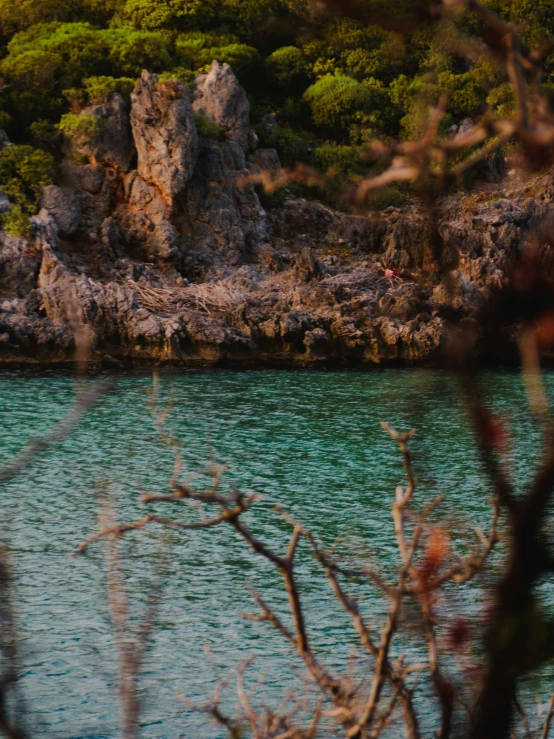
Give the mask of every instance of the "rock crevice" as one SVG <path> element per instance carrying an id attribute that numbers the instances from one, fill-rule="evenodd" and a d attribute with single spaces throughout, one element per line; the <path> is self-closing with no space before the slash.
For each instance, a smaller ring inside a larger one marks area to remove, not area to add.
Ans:
<path id="1" fill-rule="evenodd" d="M 441 254 L 436 254 L 436 243 L 426 211 L 417 204 L 379 214 L 351 215 L 285 193 L 279 205 L 265 207 L 256 188 L 247 182 L 252 173 L 281 167 L 275 150 L 259 149 L 249 125 L 249 100 L 228 66 L 214 62 L 208 74 L 199 78 L 192 96 L 183 84 L 143 72 L 132 95 L 130 112 L 119 95 L 85 112 L 104 121 L 90 140 L 72 141 L 60 167 L 60 183 L 43 189 L 40 215 L 33 217 L 33 237 L 20 239 L 0 232 L 0 363 L 72 362 L 86 341 L 88 356 L 95 362 L 273 365 L 430 363 L 438 356 L 449 326 L 460 320 L 474 320 L 484 302 L 507 278 L 510 267 L 534 227 L 554 214 L 551 177 L 545 175 L 527 194 L 500 182 L 495 191 L 466 203 L 462 197 L 448 197 L 440 205 Z M 220 133 L 215 138 L 197 133 L 195 114 L 213 123 Z M 10 145 L 0 136 L 0 146 Z"/>

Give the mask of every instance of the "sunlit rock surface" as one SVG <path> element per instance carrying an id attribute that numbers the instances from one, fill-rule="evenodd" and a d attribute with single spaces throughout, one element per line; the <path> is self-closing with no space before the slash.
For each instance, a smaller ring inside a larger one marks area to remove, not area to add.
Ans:
<path id="1" fill-rule="evenodd" d="M 426 210 L 417 204 L 366 215 L 352 215 L 284 193 L 275 201 L 265 198 L 250 176 L 281 167 L 274 150 L 256 150 L 256 139 L 249 127 L 249 101 L 229 67 L 214 62 L 209 73 L 197 79 L 192 101 L 185 85 L 144 72 L 133 91 L 131 111 L 118 95 L 85 111 L 104 122 L 90 141 L 73 142 L 59 168 L 59 184 L 44 188 L 32 238 L 17 238 L 0 232 L 0 363 L 69 362 L 84 356 L 96 364 L 168 362 L 203 365 L 275 365 L 429 363 L 437 360 L 450 325 L 472 320 L 486 345 L 486 327 L 477 323 L 480 309 L 493 292 L 506 281 L 514 259 L 536 227 L 554 214 L 552 175 L 545 175 L 528 185 L 501 183 L 481 195 L 449 196 L 439 204 L 439 240 Z M 194 113 L 216 124 L 218 133 L 208 137 L 198 134 Z"/>

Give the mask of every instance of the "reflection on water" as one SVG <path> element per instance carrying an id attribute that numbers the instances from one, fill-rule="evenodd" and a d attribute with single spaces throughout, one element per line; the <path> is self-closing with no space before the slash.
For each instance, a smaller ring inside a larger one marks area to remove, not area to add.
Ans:
<path id="1" fill-rule="evenodd" d="M 440 492 L 447 493 L 445 512 L 457 532 L 488 525 L 487 490 L 453 382 L 441 373 L 394 370 L 370 373 L 326 372 L 251 372 L 161 373 L 161 404 L 172 398 L 173 409 L 169 424 L 181 443 L 183 462 L 192 471 L 212 456 L 229 467 L 229 481 L 264 496 L 252 527 L 269 541 L 280 542 L 287 527 L 272 508 L 278 500 L 328 545 L 341 535 L 348 547 L 391 571 L 395 549 L 389 509 L 395 487 L 403 480 L 398 452 L 378 424 L 382 418 L 398 428 L 418 427 L 413 447 L 419 482 L 418 499 L 427 502 Z M 152 381 L 147 374 L 119 375 L 117 390 L 83 420 L 73 436 L 48 453 L 3 490 L 4 532 L 13 553 L 22 644 L 22 681 L 32 726 L 50 736 L 101 738 L 118 736 L 114 654 L 105 593 L 102 547 L 97 544 L 84 559 L 67 556 L 96 528 L 99 492 L 110 490 L 120 517 L 136 518 L 139 487 L 162 493 L 173 470 L 172 451 L 161 441 L 147 403 Z M 160 549 L 169 551 L 158 627 L 147 655 L 142 683 L 145 737 L 209 736 L 205 718 L 191 713 L 175 696 L 179 693 L 200 701 L 249 654 L 256 654 L 255 671 L 265 672 L 265 694 L 281 698 L 285 675 L 300 667 L 285 645 L 266 625 L 240 621 L 237 611 L 254 610 L 245 582 L 257 586 L 277 608 L 285 604 L 278 577 L 265 563 L 259 563 L 227 529 L 167 534 L 153 528 L 132 535 L 124 544 L 126 574 L 136 624 Z M 42 432 L 63 415 L 73 398 L 72 378 L 64 374 L 0 373 L 0 465 L 32 435 Z M 345 616 L 336 609 L 328 585 L 302 550 L 301 581 L 313 639 L 330 666 L 343 669 L 357 640 Z M 521 445 L 512 465 L 520 483 L 525 480 L 537 441 L 527 414 L 520 378 L 512 373 L 491 373 L 486 380 L 488 393 Z M 378 617 L 384 607 L 369 590 L 365 602 L 366 612 Z M 546 380 L 554 390 L 554 374 Z"/>

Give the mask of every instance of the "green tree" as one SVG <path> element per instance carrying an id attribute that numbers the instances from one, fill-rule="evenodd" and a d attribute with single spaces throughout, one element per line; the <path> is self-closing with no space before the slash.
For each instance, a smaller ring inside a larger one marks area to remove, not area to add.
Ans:
<path id="1" fill-rule="evenodd" d="M 223 34 L 196 32 L 179 35 L 175 41 L 175 52 L 178 63 L 191 70 L 200 70 L 210 65 L 214 59 L 221 63 L 228 63 L 239 77 L 244 72 L 253 67 L 260 68 L 262 64 L 260 56 L 255 48 L 241 43 L 238 37 L 232 34 Z"/>
<path id="2" fill-rule="evenodd" d="M 117 78 L 106 76 L 95 76 L 83 80 L 83 86 L 89 103 L 94 103 L 105 102 L 112 94 L 117 93 L 128 99 L 135 86 L 136 82 L 135 78 L 123 77 Z"/>
<path id="3" fill-rule="evenodd" d="M 303 47 L 303 53 L 309 63 L 312 78 L 316 79 L 327 75 L 348 76 L 360 81 L 373 77 L 388 83 L 402 71 L 402 64 L 405 54 L 405 46 L 400 36 L 375 25 L 368 26 L 349 18 L 336 18 L 323 27 L 318 38 L 310 40 Z"/>
<path id="4" fill-rule="evenodd" d="M 383 107 L 390 103 L 390 98 L 382 85 L 374 80 L 368 80 L 365 85 L 347 76 L 326 76 L 308 88 L 304 94 L 304 99 L 310 106 L 314 124 L 338 135 L 343 135 L 358 124 L 373 123 L 373 134 L 377 133 L 380 126 L 379 122 L 383 111 Z"/>
<path id="5" fill-rule="evenodd" d="M 302 50 L 295 46 L 287 46 L 275 50 L 272 54 L 267 57 L 266 62 L 271 78 L 276 84 L 289 90 L 293 87 L 298 87 L 298 85 L 305 85 L 308 79 L 308 66 Z"/>
<path id="6" fill-rule="evenodd" d="M 46 23 L 54 21 L 60 21 L 64 22 L 78 20 L 82 10 L 81 0 L 39 0 L 0 0 L 0 37 L 8 38 L 19 31 L 24 30 L 39 23 Z"/>
<path id="7" fill-rule="evenodd" d="M 140 76 L 142 70 L 147 69 L 152 72 L 160 72 L 170 69 L 175 65 L 172 56 L 173 47 L 170 39 L 162 32 L 134 31 L 119 29 L 102 32 L 102 38 L 109 49 L 108 56 L 111 63 L 111 68 L 116 74 Z"/>
<path id="8" fill-rule="evenodd" d="M 146 31 L 175 30 L 191 30 L 209 27 L 215 19 L 219 4 L 216 0 L 207 1 L 203 0 L 149 0 L 126 0 L 116 15 L 116 22 L 125 25 L 130 25 L 136 29 Z"/>

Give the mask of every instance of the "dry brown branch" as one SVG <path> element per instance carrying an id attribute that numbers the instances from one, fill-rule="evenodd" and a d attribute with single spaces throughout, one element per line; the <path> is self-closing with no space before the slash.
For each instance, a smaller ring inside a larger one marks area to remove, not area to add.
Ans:
<path id="1" fill-rule="evenodd" d="M 393 637 L 397 629 L 398 618 L 402 601 L 402 587 L 405 576 L 405 569 L 400 573 L 399 588 L 393 600 L 385 626 L 383 630 L 375 667 L 374 674 L 371 684 L 369 697 L 360 717 L 355 725 L 348 731 L 347 736 L 356 739 L 360 738 L 364 735 L 366 727 L 371 727 L 379 703 L 389 661 L 389 652 Z"/>
<path id="2" fill-rule="evenodd" d="M 254 688 L 247 692 L 244 685 L 244 674 L 255 658 L 251 656 L 237 668 L 237 695 L 239 700 L 240 714 L 232 718 L 223 713 L 220 707 L 221 691 L 226 684 L 222 681 L 218 682 L 213 700 L 205 706 L 197 707 L 185 696 L 180 695 L 176 697 L 186 703 L 190 710 L 211 715 L 214 721 L 228 730 L 231 739 L 238 739 L 242 736 L 245 725 L 249 726 L 253 739 L 315 739 L 321 713 L 320 707 L 316 706 L 310 711 L 311 719 L 305 729 L 299 727 L 294 721 L 302 706 L 288 694 L 275 710 L 263 705 L 261 711 L 255 710 L 252 706 L 252 699 L 256 690 L 264 681 L 260 678 Z"/>
<path id="3" fill-rule="evenodd" d="M 270 608 L 266 604 L 262 598 L 256 590 L 251 587 L 250 591 L 254 599 L 262 612 L 261 614 L 248 614 L 241 612 L 238 614 L 245 619 L 258 622 L 262 622 L 266 621 L 272 624 L 294 648 L 298 645 L 293 634 L 284 626 L 282 622 Z"/>
<path id="4" fill-rule="evenodd" d="M 550 733 L 550 729 L 554 715 L 554 693 L 553 693 L 548 704 L 545 717 L 540 735 L 540 739 L 548 739 Z"/>
<path id="5" fill-rule="evenodd" d="M 213 699 L 210 703 L 204 706 L 196 706 L 190 699 L 183 695 L 179 694 L 175 698 L 184 702 L 191 711 L 210 715 L 215 723 L 227 729 L 230 739 L 240 739 L 242 735 L 241 725 L 239 720 L 228 716 L 220 709 L 220 695 L 222 684 L 218 682 Z"/>
<path id="6" fill-rule="evenodd" d="M 401 704 L 407 738 L 418 739 L 420 734 L 412 697 L 413 691 L 406 682 L 406 676 L 416 667 L 393 666 L 390 657 L 391 644 L 399 629 L 399 617 L 404 597 L 420 598 L 425 621 L 430 671 L 443 712 L 441 737 L 448 737 L 453 701 L 453 692 L 441 672 L 433 622 L 432 593 L 448 580 L 465 582 L 483 567 L 496 539 L 497 508 L 494 513 L 490 534 L 479 549 L 442 572 L 436 573 L 432 569 L 424 576 L 414 561 L 431 513 L 442 500 L 442 495 L 428 503 L 418 514 L 409 511 L 417 485 L 408 444 L 414 432 L 399 433 L 384 423 L 384 428 L 400 449 L 407 479 L 407 487 L 397 489 L 393 507 L 393 517 L 401 564 L 396 586 L 385 585 L 379 576 L 364 570 L 350 570 L 334 563 L 317 544 L 313 536 L 298 522 L 281 510 L 292 530 L 285 555 L 278 554 L 252 533 L 242 518 L 259 496 L 246 496 L 236 489 L 227 494 L 219 491 L 223 469 L 213 464 L 200 472 L 212 478 L 212 486 L 202 491 L 177 482 L 175 474 L 170 484 L 173 493 L 160 495 L 142 494 L 141 501 L 148 504 L 177 504 L 181 507 L 189 501 L 219 508 L 218 514 L 202 522 L 183 522 L 150 514 L 137 521 L 104 527 L 78 547 L 81 552 L 100 538 L 114 540 L 128 532 L 155 523 L 185 530 L 229 524 L 255 553 L 271 562 L 281 572 L 294 628 L 290 630 L 256 590 L 250 591 L 260 610 L 259 615 L 241 614 L 247 619 L 271 624 L 299 654 L 314 681 L 335 708 L 325 713 L 342 723 L 345 736 L 358 739 L 377 735 L 391 722 L 397 705 Z M 346 677 L 330 675 L 312 650 L 295 570 L 295 561 L 301 537 L 308 539 L 317 562 L 324 570 L 339 604 L 350 617 L 363 646 L 376 662 L 364 698 Z M 346 595 L 338 576 L 372 577 L 391 600 L 389 613 L 376 644 L 355 600 Z M 253 736 L 273 737 L 268 724 L 261 730 L 261 716 L 250 714 Z M 291 723 L 278 735 L 299 736 Z M 381 707 L 386 683 L 392 688 L 385 707 Z M 413 520 L 411 534 L 406 529 L 408 519 Z M 165 434 L 166 442 L 173 444 L 169 436 Z"/>
<path id="7" fill-rule="evenodd" d="M 1 662 L 0 681 L 0 732 L 9 739 L 23 739 L 26 735 L 20 724 L 20 716 L 15 712 L 10 711 L 10 703 L 17 703 L 18 669 L 18 639 L 13 608 L 12 577 L 6 551 L 2 548 L 0 552 L 0 658 Z"/>
<path id="8" fill-rule="evenodd" d="M 101 531 L 108 532 L 103 535 L 105 557 L 108 576 L 108 600 L 112 625 L 118 658 L 118 691 L 121 721 L 121 734 L 123 739 L 137 739 L 141 706 L 138 694 L 138 682 L 146 647 L 153 630 L 158 606 L 161 595 L 160 583 L 162 574 L 158 572 L 157 583 L 150 592 L 146 609 L 136 633 L 132 633 L 129 617 L 129 607 L 123 579 L 121 555 L 118 543 L 120 529 L 115 522 L 113 512 L 109 505 L 105 505 L 100 517 Z"/>
<path id="9" fill-rule="evenodd" d="M 511 141 L 519 141 L 531 160 L 537 152 L 547 152 L 554 142 L 554 118 L 543 95 L 528 96 L 526 74 L 536 80 L 541 77 L 540 62 L 543 56 L 535 51 L 526 56 L 521 52 L 518 28 L 505 22 L 487 7 L 476 0 L 444 0 L 444 13 L 447 17 L 455 8 L 471 10 L 479 15 L 492 40 L 493 51 L 501 54 L 515 98 L 515 113 L 511 119 L 495 119 L 490 112 L 469 131 L 450 138 L 439 137 L 439 125 L 447 107 L 448 100 L 444 95 L 432 111 L 426 130 L 419 140 L 395 143 L 389 146 L 377 141 L 367 149 L 367 159 L 381 159 L 389 163 L 382 173 L 370 175 L 354 185 L 354 202 L 363 206 L 371 193 L 393 183 L 411 183 L 420 185 L 430 196 L 442 193 L 449 182 L 461 183 L 463 175 Z M 282 169 L 275 172 L 263 171 L 240 178 L 237 184 L 241 186 L 261 185 L 268 194 L 295 181 L 325 188 L 332 185 L 333 175 L 322 175 L 306 165 L 299 165 L 291 170 Z M 352 200 L 350 190 L 343 198 Z M 463 160 L 452 162 L 454 154 Z M 348 15 L 348 4 L 343 11 Z"/>
<path id="10" fill-rule="evenodd" d="M 119 525 L 115 525 L 109 528 L 102 529 L 81 543 L 75 551 L 75 554 L 83 554 L 90 545 L 103 538 L 114 536 L 119 537 L 130 531 L 134 531 L 142 528 L 151 523 L 156 523 L 166 527 L 184 530 L 195 530 L 213 527 L 234 516 L 240 515 L 243 509 L 237 508 L 223 513 L 209 520 L 200 522 L 184 523 L 152 514 L 149 514 L 139 520 Z"/>
<path id="11" fill-rule="evenodd" d="M 247 292 L 234 287 L 229 287 L 219 282 L 213 283 L 192 284 L 186 287 L 179 287 L 175 285 L 168 285 L 157 287 L 141 284 L 133 280 L 128 280 L 129 285 L 134 290 L 141 305 L 152 312 L 163 313 L 172 313 L 179 309 L 199 311 L 209 314 L 216 312 L 232 310 L 235 306 L 244 304 L 249 296 Z"/>
<path id="12" fill-rule="evenodd" d="M 381 662 L 383 673 L 393 686 L 396 699 L 400 698 L 403 705 L 404 715 L 408 739 L 416 739 L 419 735 L 418 723 L 412 700 L 412 693 L 407 687 L 401 674 L 393 669 L 387 654 L 382 653 L 383 636 L 379 648 L 372 640 L 370 631 L 363 618 L 356 602 L 345 593 L 337 578 L 336 573 L 341 570 L 328 557 L 317 544 L 312 534 L 304 528 L 300 527 L 303 535 L 307 538 L 311 545 L 316 559 L 323 568 L 339 603 L 351 618 L 360 639 L 360 643 L 374 659 Z M 387 587 L 387 593 L 391 598 L 394 606 L 400 593 Z M 287 514 L 282 512 L 286 519 L 297 529 L 300 525 Z M 352 730 L 355 737 L 360 733 L 360 721 Z M 370 721 L 366 720 L 362 728 Z M 374 715 L 372 711 L 370 718 Z"/>

